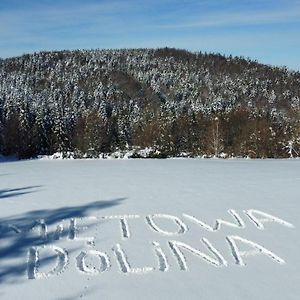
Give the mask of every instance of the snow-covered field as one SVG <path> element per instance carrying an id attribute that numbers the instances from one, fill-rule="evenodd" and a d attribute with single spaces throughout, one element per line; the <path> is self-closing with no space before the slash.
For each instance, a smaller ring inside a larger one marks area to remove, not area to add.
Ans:
<path id="1" fill-rule="evenodd" d="M 58 161 L 40 160 L 0 163 L 0 299 L 228 299 L 300 299 L 300 160 L 204 160 L 182 159 L 175 160 L 76 160 Z"/>

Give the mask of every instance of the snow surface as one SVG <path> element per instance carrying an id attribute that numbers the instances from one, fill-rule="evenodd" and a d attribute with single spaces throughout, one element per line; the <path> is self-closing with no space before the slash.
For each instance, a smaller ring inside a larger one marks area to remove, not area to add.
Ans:
<path id="1" fill-rule="evenodd" d="M 299 299 L 300 291 L 300 230 L 300 160 L 217 160 L 181 159 L 181 160 L 41 160 L 6 162 L 0 163 L 0 299 L 7 299 L 223 299 Z"/>

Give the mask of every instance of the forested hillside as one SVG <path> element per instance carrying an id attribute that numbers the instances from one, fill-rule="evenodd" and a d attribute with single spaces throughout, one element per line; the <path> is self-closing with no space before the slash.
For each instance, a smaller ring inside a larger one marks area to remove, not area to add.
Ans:
<path id="1" fill-rule="evenodd" d="M 40 154 L 72 151 L 76 157 L 97 157 L 102 153 L 110 153 L 117 150 L 140 149 L 151 147 L 153 151 L 152 156 L 160 157 L 185 155 L 192 156 L 207 156 L 294 157 L 300 155 L 300 73 L 281 68 L 263 65 L 248 59 L 203 53 L 192 53 L 182 50 L 163 48 L 164 49 L 110 50 L 43 52 L 8 59 L 0 60 L 0 152 L 4 155 L 16 155 L 20 158 L 33 157 Z"/>

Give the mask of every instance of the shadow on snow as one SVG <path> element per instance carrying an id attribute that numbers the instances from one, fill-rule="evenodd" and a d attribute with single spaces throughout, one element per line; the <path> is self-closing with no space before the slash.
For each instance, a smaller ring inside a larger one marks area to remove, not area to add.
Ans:
<path id="1" fill-rule="evenodd" d="M 0 284 L 5 282 L 12 283 L 26 278 L 28 249 L 34 247 L 52 244 L 55 240 L 55 230 L 51 231 L 48 231 L 46 238 L 38 234 L 33 234 L 32 228 L 40 224 L 40 220 L 42 219 L 48 227 L 63 220 L 88 216 L 93 212 L 115 206 L 120 204 L 126 198 L 121 198 L 117 199 L 92 202 L 88 204 L 80 206 L 76 206 L 64 207 L 56 209 L 38 210 L 32 211 L 19 215 L 0 219 Z M 4 195 L 12 191 L 12 193 L 17 193 L 29 189 L 34 187 L 1 191 Z M 60 239 L 67 238 L 69 234 L 68 230 L 63 230 L 60 235 Z M 49 257 L 39 261 L 45 266 L 53 259 Z M 22 258 L 22 263 L 16 263 L 16 259 L 20 261 Z M 70 250 L 68 249 L 69 253 L 76 249 Z"/>
<path id="2" fill-rule="evenodd" d="M 34 189 L 42 187 L 40 186 L 28 186 L 26 187 L 17 188 L 11 189 L 1 189 L 0 192 L 0 199 L 13 197 L 22 195 L 35 192 L 38 191 Z"/>
<path id="3" fill-rule="evenodd" d="M 0 153 L 0 163 L 6 163 L 15 162 L 19 160 L 14 156 L 2 156 Z"/>

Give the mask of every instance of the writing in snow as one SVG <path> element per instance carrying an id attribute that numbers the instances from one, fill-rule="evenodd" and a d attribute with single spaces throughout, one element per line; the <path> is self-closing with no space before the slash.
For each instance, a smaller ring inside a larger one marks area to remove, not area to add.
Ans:
<path id="1" fill-rule="evenodd" d="M 14 224 L 8 224 L 6 227 L 8 231 L 13 231 L 21 235 L 38 230 L 38 237 L 45 242 L 39 247 L 29 247 L 27 261 L 27 277 L 31 279 L 44 278 L 59 274 L 67 268 L 70 260 L 68 250 L 53 244 L 65 238 L 69 241 L 83 241 L 85 248 L 74 258 L 76 268 L 81 274 L 96 275 L 110 270 L 112 264 L 111 256 L 115 259 L 121 273 L 128 274 L 145 274 L 155 271 L 168 272 L 170 269 L 168 253 L 175 259 L 179 269 L 183 271 L 189 270 L 186 255 L 193 255 L 205 262 L 215 267 L 228 267 L 228 262 L 217 248 L 206 238 L 201 238 L 201 246 L 203 251 L 177 239 L 190 230 L 188 225 L 193 224 L 208 232 L 219 232 L 223 226 L 242 229 L 246 227 L 243 217 L 248 219 L 258 230 L 265 230 L 265 223 L 273 222 L 289 228 L 294 228 L 292 224 L 276 216 L 254 209 L 244 210 L 243 215 L 232 209 L 227 211 L 233 220 L 216 219 L 212 226 L 196 217 L 185 213 L 181 217 L 165 214 L 154 214 L 141 216 L 137 214 L 101 216 L 102 217 L 91 216 L 60 221 L 53 232 L 49 231 L 45 219 L 37 220 L 31 228 L 25 230 Z M 170 237 L 166 242 L 167 247 L 163 247 L 161 243 L 154 241 L 150 243 L 157 262 L 155 266 L 134 267 L 125 250 L 127 243 L 131 241 L 131 236 L 134 229 L 131 223 L 131 219 L 141 219 L 150 230 L 161 236 Z M 285 260 L 266 247 L 260 244 L 237 235 L 226 235 L 225 240 L 234 263 L 240 266 L 246 266 L 245 258 L 250 255 L 264 255 L 276 263 L 284 264 Z M 121 237 L 124 245 L 117 243 L 111 248 L 112 255 L 95 248 L 95 236 L 83 236 L 83 232 L 89 229 L 89 225 L 94 226 L 102 220 L 118 220 L 115 224 L 119 223 Z M 46 254 L 57 257 L 55 263 L 50 266 L 48 272 L 41 272 L 39 268 L 43 262 L 40 257 Z M 165 230 L 166 222 L 170 223 L 168 227 L 174 230 Z"/>

